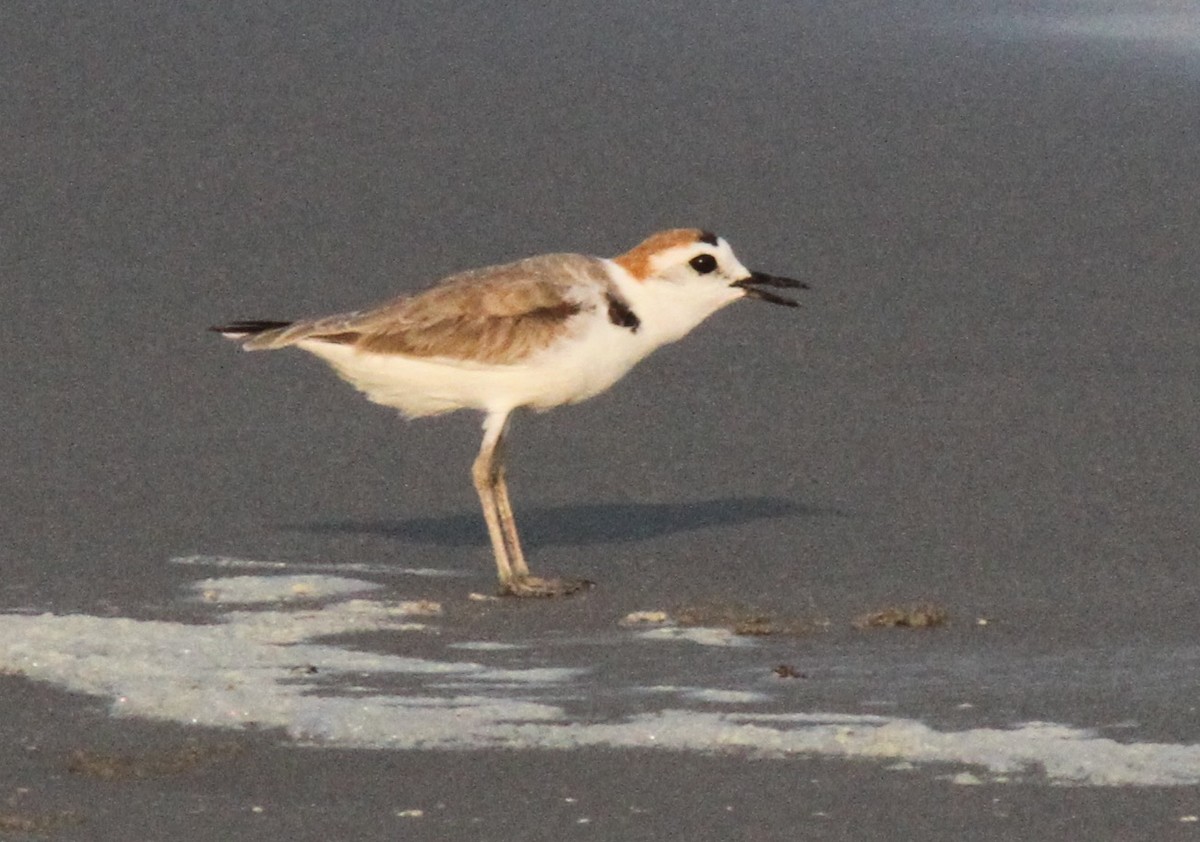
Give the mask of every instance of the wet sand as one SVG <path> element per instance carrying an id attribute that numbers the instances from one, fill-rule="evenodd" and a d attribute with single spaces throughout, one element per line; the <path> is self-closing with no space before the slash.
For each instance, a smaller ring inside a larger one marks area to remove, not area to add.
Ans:
<path id="1" fill-rule="evenodd" d="M 1171 9 L 1097 13 L 1067 3 L 1014 13 L 1000 4 L 817 4 L 734 12 L 716 5 L 367 11 L 337 4 L 314 10 L 213 6 L 191 11 L 105 2 L 7 10 L 0 28 L 3 324 L 0 597 L 4 779 L 0 827 L 72 838 L 563 838 L 574 831 L 612 838 L 1082 838 L 1193 833 L 1200 734 L 1194 703 L 1197 503 L 1197 319 L 1198 23 Z M 811 281 L 801 312 L 739 304 L 651 358 L 609 393 L 579 406 L 515 419 L 511 469 L 515 506 L 535 567 L 598 581 L 584 598 L 551 605 L 468 601 L 492 587 L 491 561 L 468 477 L 479 420 L 465 415 L 406 425 L 298 354 L 242 355 L 203 328 L 233 318 L 285 318 L 361 307 L 459 269 L 552 250 L 617 254 L 657 228 L 698 224 L 724 234 L 747 265 Z M 663 610 L 679 619 L 699 610 L 777 623 L 780 634 L 697 638 L 619 626 L 630 611 Z M 423 722 L 462 695 L 480 740 L 419 751 L 388 704 L 419 706 Z M 378 585 L 375 590 L 239 601 L 226 590 L 298 574 Z M 947 612 L 938 629 L 856 629 L 865 613 L 920 604 Z M 281 678 L 263 658 L 285 627 L 319 670 Z M 631 723 L 678 724 L 671 747 L 632 747 Z M 405 631 L 393 604 L 423 598 L 443 608 Z M 98 778 L 106 755 L 143 759 L 148 774 Z M 216 660 L 195 667 L 166 644 L 191 634 Z M 1083 753 L 1075 771 L 1050 764 L 1058 738 Z M 337 704 L 356 697 L 374 718 L 365 730 Z M 545 719 L 512 732 L 513 710 Z"/>

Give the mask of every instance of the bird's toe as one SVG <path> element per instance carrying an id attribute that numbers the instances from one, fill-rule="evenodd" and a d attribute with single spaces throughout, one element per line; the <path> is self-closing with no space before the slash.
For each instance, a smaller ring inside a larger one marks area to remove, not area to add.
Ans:
<path id="1" fill-rule="evenodd" d="M 533 576 L 513 577 L 513 579 L 500 585 L 500 594 L 504 596 L 549 598 L 568 596 L 589 588 L 595 583 L 587 579 L 547 578 Z"/>

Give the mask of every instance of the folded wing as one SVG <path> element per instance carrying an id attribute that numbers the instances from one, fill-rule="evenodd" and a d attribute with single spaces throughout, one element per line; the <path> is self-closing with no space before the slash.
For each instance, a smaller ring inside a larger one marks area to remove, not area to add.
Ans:
<path id="1" fill-rule="evenodd" d="M 275 349 L 303 343 L 327 343 L 350 346 L 362 352 L 460 360 L 499 365 L 512 364 L 545 347 L 570 330 L 572 316 L 599 306 L 610 283 L 601 260 L 576 254 L 552 254 L 453 275 L 417 296 L 397 298 L 372 309 L 298 322 L 238 322 L 212 329 L 242 342 L 247 350 Z"/>

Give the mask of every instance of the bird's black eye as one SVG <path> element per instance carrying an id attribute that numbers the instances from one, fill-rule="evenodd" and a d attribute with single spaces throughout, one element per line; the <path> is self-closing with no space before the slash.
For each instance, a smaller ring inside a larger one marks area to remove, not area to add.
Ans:
<path id="1" fill-rule="evenodd" d="M 716 270 L 718 264 L 716 258 L 710 254 L 705 253 L 696 256 L 689 261 L 689 265 L 699 274 L 707 274 Z"/>

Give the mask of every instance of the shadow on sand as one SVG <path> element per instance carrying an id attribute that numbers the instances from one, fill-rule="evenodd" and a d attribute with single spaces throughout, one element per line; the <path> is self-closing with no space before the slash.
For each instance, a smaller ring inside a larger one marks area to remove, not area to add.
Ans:
<path id="1" fill-rule="evenodd" d="M 734 525 L 789 516 L 846 516 L 845 511 L 807 506 L 782 498 L 754 497 L 678 503 L 604 503 L 529 508 L 516 512 L 522 536 L 530 546 L 573 546 L 630 542 L 713 527 Z M 400 520 L 352 520 L 281 524 L 283 530 L 329 535 L 350 534 L 382 536 L 398 540 L 454 547 L 487 545 L 487 539 L 481 514 L 473 510 L 468 513 Z"/>

